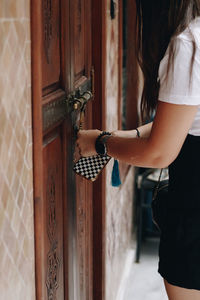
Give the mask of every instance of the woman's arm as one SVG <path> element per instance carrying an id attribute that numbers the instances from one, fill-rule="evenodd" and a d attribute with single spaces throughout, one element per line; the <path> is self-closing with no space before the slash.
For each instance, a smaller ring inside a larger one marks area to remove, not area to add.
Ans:
<path id="1" fill-rule="evenodd" d="M 141 138 L 137 138 L 135 133 L 135 137 L 124 135 L 117 136 L 117 132 L 110 138 L 108 139 L 107 144 L 108 154 L 117 159 L 136 166 L 158 168 L 168 166 L 177 156 L 183 144 L 197 112 L 198 106 L 180 105 L 159 102 L 156 114 L 151 131 L 149 136 L 147 128 L 152 125 L 145 125 Z M 88 131 L 80 131 L 77 142 L 83 156 L 95 155 L 95 142 L 96 138 L 99 134 L 99 130 L 90 130 Z"/>
<path id="2" fill-rule="evenodd" d="M 78 138 L 76 144 L 78 147 L 75 148 L 74 157 L 74 161 L 78 161 L 79 160 L 81 156 L 87 157 L 88 156 L 92 156 L 97 154 L 95 148 L 95 144 L 96 138 L 100 135 L 101 131 L 99 130 L 80 130 L 78 134 Z M 117 130 L 112 132 L 112 136 L 116 138 L 124 138 L 133 140 L 133 138 L 137 138 L 137 132 L 134 128 L 134 130 Z M 139 127 L 138 128 L 138 129 L 140 133 L 140 137 L 143 138 L 149 137 L 151 132 L 152 126 L 152 122 Z"/>
<path id="3" fill-rule="evenodd" d="M 197 112 L 197 106 L 176 105 L 162 102 L 159 102 L 155 118 L 153 124 L 151 132 L 149 137 L 137 139 L 111 137 L 108 141 L 107 145 L 108 149 L 108 154 L 118 159 L 137 166 L 146 167 L 165 167 L 175 160 L 183 144 Z"/>
<path id="4" fill-rule="evenodd" d="M 112 132 L 112 135 L 116 137 L 136 138 L 137 137 L 137 133 L 135 129 L 133 130 L 119 130 Z M 142 126 L 138 127 L 138 129 L 140 133 L 140 137 L 141 137 L 145 138 L 150 136 L 151 131 L 153 122 L 146 124 Z"/>

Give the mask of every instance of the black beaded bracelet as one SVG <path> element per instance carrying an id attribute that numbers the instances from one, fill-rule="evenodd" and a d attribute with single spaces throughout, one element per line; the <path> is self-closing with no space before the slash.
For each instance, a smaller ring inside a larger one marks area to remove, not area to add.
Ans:
<path id="1" fill-rule="evenodd" d="M 102 137 L 106 135 L 109 135 L 110 137 L 111 133 L 109 132 L 104 131 L 97 137 L 96 141 L 99 141 L 101 138 Z"/>
<path id="2" fill-rule="evenodd" d="M 105 143 L 100 139 L 104 136 L 111 136 L 111 133 L 109 132 L 103 131 L 97 138 L 95 143 L 95 147 L 97 154 L 102 155 L 106 155 L 107 153 L 107 151 Z"/>

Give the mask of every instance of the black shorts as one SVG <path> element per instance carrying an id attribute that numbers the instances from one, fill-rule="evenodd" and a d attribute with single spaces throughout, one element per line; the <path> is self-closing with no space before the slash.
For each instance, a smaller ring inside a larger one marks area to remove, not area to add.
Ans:
<path id="1" fill-rule="evenodd" d="M 200 137 L 196 137 L 188 135 L 180 153 L 177 158 L 169 167 L 169 190 L 167 210 L 167 214 L 164 226 L 161 233 L 159 252 L 159 267 L 158 271 L 167 282 L 173 285 L 189 289 L 193 289 L 200 290 Z"/>

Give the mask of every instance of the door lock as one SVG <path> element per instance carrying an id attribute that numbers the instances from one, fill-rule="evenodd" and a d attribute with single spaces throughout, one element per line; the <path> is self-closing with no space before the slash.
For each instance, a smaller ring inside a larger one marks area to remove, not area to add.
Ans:
<path id="1" fill-rule="evenodd" d="M 81 129 L 83 128 L 85 114 L 85 110 L 88 102 L 93 98 L 93 95 L 91 91 L 87 91 L 82 94 L 81 95 L 80 91 L 77 91 L 76 93 L 69 96 L 67 102 L 68 112 L 74 112 L 75 119 L 76 119 L 74 127 L 74 129 L 76 132 Z M 77 122 L 79 122 L 79 125 L 77 125 Z"/>
<path id="2" fill-rule="evenodd" d="M 82 94 L 75 95 L 71 95 L 68 100 L 69 102 L 69 106 L 70 106 L 72 111 L 76 111 L 80 110 L 81 111 L 85 110 L 85 108 L 87 104 L 93 97 L 93 95 L 91 91 L 87 91 Z"/>
<path id="3" fill-rule="evenodd" d="M 84 109 L 87 104 L 93 97 L 92 93 L 89 91 L 85 92 L 82 96 L 81 94 L 80 97 L 75 97 L 73 100 L 73 110 L 82 110 L 80 111 L 84 110 Z"/>

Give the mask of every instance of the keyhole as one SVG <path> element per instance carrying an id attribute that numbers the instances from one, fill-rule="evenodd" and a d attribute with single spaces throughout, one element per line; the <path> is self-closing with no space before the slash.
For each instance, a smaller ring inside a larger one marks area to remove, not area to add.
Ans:
<path id="1" fill-rule="evenodd" d="M 111 0 L 110 7 L 110 13 L 112 21 L 114 18 L 115 20 L 116 14 L 116 4 L 114 0 Z"/>

